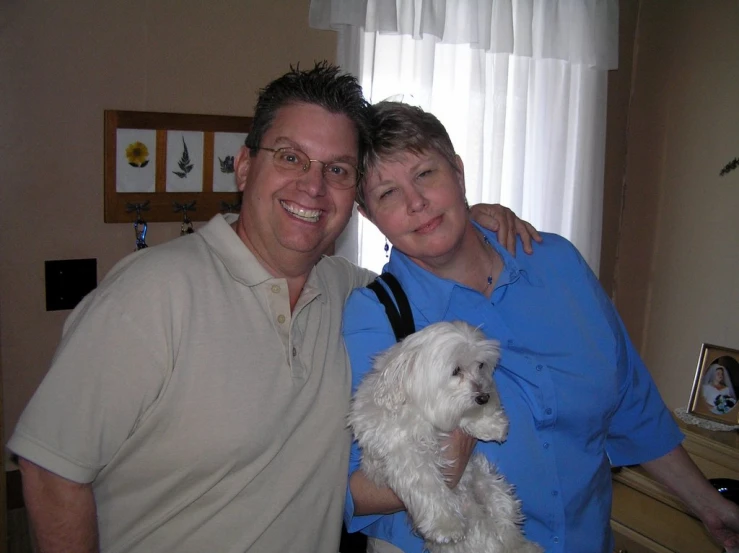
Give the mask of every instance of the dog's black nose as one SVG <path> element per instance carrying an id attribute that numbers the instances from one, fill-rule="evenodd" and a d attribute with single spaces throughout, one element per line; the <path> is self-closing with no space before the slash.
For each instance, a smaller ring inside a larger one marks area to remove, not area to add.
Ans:
<path id="1" fill-rule="evenodd" d="M 487 403 L 489 401 L 490 395 L 490 394 L 485 393 L 487 394 L 479 394 L 475 399 L 475 400 L 478 404 L 483 405 Z"/>

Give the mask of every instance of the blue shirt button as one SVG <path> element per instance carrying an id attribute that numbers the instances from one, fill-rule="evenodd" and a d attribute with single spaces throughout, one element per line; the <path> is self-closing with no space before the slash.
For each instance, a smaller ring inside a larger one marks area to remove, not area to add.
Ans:
<path id="1" fill-rule="evenodd" d="M 558 492 L 559 491 L 556 490 L 552 491 L 552 496 L 556 497 L 557 495 L 558 497 Z"/>
<path id="2" fill-rule="evenodd" d="M 552 541 L 555 543 L 559 543 L 559 538 L 556 536 L 555 536 Z"/>
<path id="3" fill-rule="evenodd" d="M 542 366 L 541 364 L 540 364 L 536 366 L 536 370 L 539 371 L 541 371 L 543 367 Z"/>
<path id="4" fill-rule="evenodd" d="M 551 415 L 552 414 L 552 410 L 551 408 L 547 408 L 545 412 L 547 415 Z"/>
<path id="5" fill-rule="evenodd" d="M 546 441 L 543 445 L 544 450 L 545 449 L 548 449 L 550 444 L 547 442 Z"/>
<path id="6" fill-rule="evenodd" d="M 508 346 L 512 346 L 514 342 L 512 339 L 509 339 L 507 342 Z"/>

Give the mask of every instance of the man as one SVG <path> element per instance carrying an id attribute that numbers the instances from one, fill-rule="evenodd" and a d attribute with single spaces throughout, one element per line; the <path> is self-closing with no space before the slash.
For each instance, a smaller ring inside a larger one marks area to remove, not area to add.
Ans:
<path id="1" fill-rule="evenodd" d="M 20 459 L 26 503 L 41 553 L 152 552 L 337 551 L 350 439 L 345 427 L 351 377 L 340 331 L 343 302 L 354 287 L 366 285 L 375 276 L 340 258 L 323 257 L 349 220 L 366 144 L 366 103 L 356 80 L 323 63 L 308 71 L 293 70 L 266 87 L 260 94 L 247 144 L 235 159 L 236 180 L 243 195 L 241 214 L 231 224 L 218 215 L 197 233 L 134 254 L 121 261 L 70 316 L 52 367 L 21 418 L 8 446 Z"/>

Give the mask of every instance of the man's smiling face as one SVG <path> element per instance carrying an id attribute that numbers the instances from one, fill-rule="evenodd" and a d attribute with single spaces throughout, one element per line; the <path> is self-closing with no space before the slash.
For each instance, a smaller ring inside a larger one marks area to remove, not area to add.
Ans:
<path id="1" fill-rule="evenodd" d="M 328 184 L 324 176 L 322 163 L 312 163 L 307 172 L 286 173 L 275 166 L 272 151 L 260 150 L 252 157 L 247 149 L 243 148 L 236 162 L 237 183 L 244 196 L 237 232 L 259 258 L 278 273 L 283 258 L 314 264 L 345 228 L 352 212 L 355 188 L 337 189 Z M 309 158 L 327 162 L 340 160 L 357 165 L 358 148 L 356 127 L 348 117 L 342 114 L 334 114 L 317 105 L 300 103 L 288 105 L 279 109 L 270 128 L 264 134 L 260 147 L 276 149 L 281 148 L 294 148 L 303 151 Z"/>

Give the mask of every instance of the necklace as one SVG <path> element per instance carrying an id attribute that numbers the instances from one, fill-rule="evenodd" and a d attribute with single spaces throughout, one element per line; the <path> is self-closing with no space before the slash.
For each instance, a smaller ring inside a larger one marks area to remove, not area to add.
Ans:
<path id="1" fill-rule="evenodd" d="M 487 283 L 483 291 L 486 291 L 488 287 L 490 287 L 493 283 L 493 278 L 492 271 L 487 277 Z M 485 245 L 491 248 L 492 248 L 492 246 L 488 240 L 487 236 L 483 235 L 483 240 Z M 493 269 L 495 264 L 493 259 L 493 262 L 491 266 L 491 272 Z"/>

